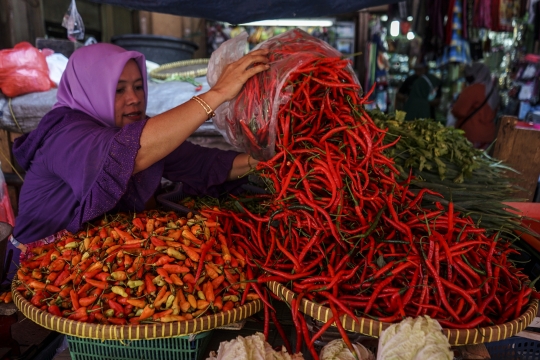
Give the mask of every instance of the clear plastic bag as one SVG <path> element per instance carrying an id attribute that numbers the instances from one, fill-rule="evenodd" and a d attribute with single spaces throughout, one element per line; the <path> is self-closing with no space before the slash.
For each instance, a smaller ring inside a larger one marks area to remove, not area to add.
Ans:
<path id="1" fill-rule="evenodd" d="M 327 57 L 341 57 L 341 53 L 327 43 L 310 35 L 299 29 L 293 29 L 270 39 L 258 45 L 255 49 L 269 49 L 270 68 L 254 76 L 247 81 L 242 90 L 235 99 L 222 105 L 218 110 L 214 119 L 215 126 L 222 133 L 229 143 L 239 150 L 250 154 L 258 160 L 268 160 L 275 154 L 276 127 L 279 107 L 290 100 L 292 90 L 286 83 L 291 73 L 303 65 Z M 223 47 L 219 55 L 219 61 L 225 65 L 240 57 L 238 52 L 245 44 L 240 44 L 240 40 L 234 43 L 235 37 L 222 45 L 218 51 Z M 209 66 L 208 74 L 209 84 L 221 74 L 214 74 Z M 350 64 L 348 70 L 358 85 L 358 82 Z"/>
<path id="2" fill-rule="evenodd" d="M 77 10 L 75 0 L 72 0 L 70 5 L 68 9 L 63 18 L 62 25 L 64 27 L 67 29 L 67 36 L 69 40 L 75 42 L 78 40 L 83 40 L 85 33 L 85 29 L 83 21 L 80 15 Z"/>
<path id="3" fill-rule="evenodd" d="M 214 87 L 226 66 L 240 59 L 246 51 L 248 35 L 245 31 L 235 37 L 226 41 L 220 45 L 220 47 L 213 52 L 209 61 L 207 73 L 207 81 L 210 87 Z M 215 111 L 216 116 L 214 117 L 213 122 L 215 126 L 225 139 L 238 150 L 242 150 L 241 144 L 237 143 L 233 131 L 231 134 L 231 130 L 224 122 L 228 115 L 229 100 L 218 107 Z"/>
<path id="4" fill-rule="evenodd" d="M 0 50 L 0 90 L 8 97 L 14 97 L 32 92 L 45 91 L 49 90 L 53 85 L 49 78 L 49 69 L 44 54 L 27 42 L 21 42 L 11 49 Z"/>

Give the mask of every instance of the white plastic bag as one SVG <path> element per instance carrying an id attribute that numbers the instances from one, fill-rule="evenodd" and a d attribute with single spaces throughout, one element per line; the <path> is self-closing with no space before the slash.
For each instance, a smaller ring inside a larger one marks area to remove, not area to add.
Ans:
<path id="1" fill-rule="evenodd" d="M 77 10 L 75 0 L 72 0 L 70 5 L 68 9 L 63 18 L 62 25 L 64 27 L 67 29 L 67 36 L 70 41 L 83 40 L 85 33 L 85 29 L 83 21 L 80 15 Z"/>
<path id="2" fill-rule="evenodd" d="M 207 77 L 208 84 L 212 87 L 216 84 L 224 68 L 228 65 L 240 59 L 245 54 L 248 36 L 248 34 L 244 31 L 232 39 L 223 42 L 217 50 L 212 53 L 208 66 Z"/>
<path id="3" fill-rule="evenodd" d="M 49 79 L 53 82 L 58 86 L 63 73 L 64 72 L 68 62 L 68 58 L 60 53 L 54 53 L 47 56 L 46 59 L 49 70 Z"/>
<path id="4" fill-rule="evenodd" d="M 244 31 L 237 36 L 222 43 L 218 49 L 213 52 L 209 61 L 207 75 L 207 81 L 210 87 L 213 87 L 217 82 L 225 67 L 235 61 L 239 60 L 244 54 L 246 49 L 248 34 Z M 228 143 L 234 146 L 239 150 L 242 150 L 233 143 L 233 138 L 229 133 L 227 128 L 218 125 L 221 121 L 217 119 L 224 119 L 226 116 L 230 102 L 228 101 L 220 105 L 215 111 L 216 117 L 212 120 L 215 126 Z"/>

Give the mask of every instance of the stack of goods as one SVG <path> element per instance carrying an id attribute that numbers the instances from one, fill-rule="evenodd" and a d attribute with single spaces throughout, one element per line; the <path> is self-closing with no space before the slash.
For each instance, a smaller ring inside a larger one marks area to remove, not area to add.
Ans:
<path id="1" fill-rule="evenodd" d="M 397 142 L 385 143 L 386 129 L 380 129 L 363 109 L 364 99 L 360 97 L 360 87 L 354 79 L 350 65 L 337 54 L 320 56 L 315 38 L 296 30 L 277 37 L 267 42 L 271 64 L 277 64 L 277 59 L 294 57 L 296 64 L 294 71 L 280 70 L 288 75 L 286 91 L 289 99 L 274 112 L 276 128 L 275 156 L 257 165 L 258 174 L 264 179 L 271 194 L 266 197 L 259 196 L 261 212 L 253 213 L 246 209 L 240 214 L 227 210 L 207 211 L 217 221 L 226 222 L 237 245 L 246 251 L 246 263 L 258 273 L 260 283 L 271 280 L 285 285 L 296 294 L 291 303 L 298 338 L 305 340 L 314 358 L 318 357 L 312 342 L 334 323 L 347 341 L 344 328 L 339 318 L 345 314 L 362 326 L 357 316 L 388 323 L 400 321 L 408 316 L 429 315 L 445 328 L 466 329 L 502 324 L 521 317 L 530 304 L 532 290 L 529 279 L 509 261 L 508 256 L 516 252 L 502 233 L 488 233 L 470 218 L 454 210 L 453 202 L 443 207 L 440 194 L 425 188 L 416 193 L 411 192 L 410 180 L 398 181 L 399 172 L 385 152 Z M 322 330 L 309 339 L 304 317 L 297 312 L 304 298 L 330 309 L 331 316 Z M 253 91 L 240 96 L 251 98 L 251 107 L 268 102 L 264 91 Z M 434 209 L 427 209 L 422 205 L 425 194 L 435 196 Z M 257 129 L 252 127 L 253 137 L 261 148 L 272 141 L 259 141 Z M 254 77 L 252 82 L 270 83 Z"/>

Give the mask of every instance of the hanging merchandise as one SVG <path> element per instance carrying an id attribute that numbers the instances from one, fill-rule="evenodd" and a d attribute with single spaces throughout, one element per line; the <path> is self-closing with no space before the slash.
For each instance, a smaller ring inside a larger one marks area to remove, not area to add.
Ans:
<path id="1" fill-rule="evenodd" d="M 455 26 L 459 26 L 459 30 L 461 30 L 461 25 L 459 22 L 460 12 L 456 14 L 456 7 L 459 6 L 459 1 L 454 0 L 450 0 L 450 3 L 447 12 L 447 20 L 445 28 L 445 43 L 447 46 L 450 45 L 452 39 Z M 454 16 L 458 17 L 456 20 Z"/>
<path id="2" fill-rule="evenodd" d="M 493 0 L 491 7 L 491 25 L 490 29 L 493 31 L 513 31 L 513 24 L 514 20 L 521 17 L 521 0 Z"/>
<path id="3" fill-rule="evenodd" d="M 475 0 L 474 19 L 474 26 L 478 28 L 486 28 L 491 29 L 492 25 L 491 20 L 491 8 L 492 0 Z"/>
<path id="4" fill-rule="evenodd" d="M 371 41 L 369 44 L 366 80 L 365 87 L 367 89 L 371 89 L 376 83 L 376 87 L 372 93 L 370 98 L 373 102 L 367 106 L 372 109 L 376 108 L 384 112 L 387 111 L 389 102 L 388 91 L 388 72 L 390 68 L 390 64 L 387 53 L 388 48 L 385 37 L 379 22 L 375 22 L 371 27 Z"/>
<path id="5" fill-rule="evenodd" d="M 526 39 L 528 52 L 538 53 L 538 41 L 540 41 L 540 0 L 530 0 L 527 10 L 527 17 L 526 21 L 528 25 L 527 27 L 523 26 L 526 24 L 522 24 L 523 28 L 528 28 L 529 30 L 527 33 Z M 524 11 L 525 9 L 521 10 Z"/>
<path id="6" fill-rule="evenodd" d="M 540 0 L 535 3 L 534 4 L 534 13 L 536 14 L 534 18 L 534 39 L 536 40 L 540 40 Z"/>
<path id="7" fill-rule="evenodd" d="M 407 6 L 407 2 L 406 1 L 402 1 L 398 3 L 399 10 L 399 14 L 402 19 L 407 18 L 408 12 Z"/>
<path id="8" fill-rule="evenodd" d="M 440 66 L 450 62 L 465 63 L 470 63 L 471 61 L 470 50 L 468 41 L 463 38 L 463 28 L 464 24 L 463 17 L 463 8 L 461 0 L 451 0 L 446 28 L 446 42 L 447 46 L 445 47 L 443 56 L 440 62 Z"/>
<path id="9" fill-rule="evenodd" d="M 443 4 L 444 0 L 434 0 L 425 2 L 427 16 L 429 19 L 425 31 L 425 38 L 423 44 L 424 61 L 431 60 L 439 56 L 443 52 L 444 46 L 444 33 Z"/>
<path id="10" fill-rule="evenodd" d="M 67 29 L 67 36 L 69 40 L 75 42 L 78 40 L 84 40 L 85 29 L 83 21 L 80 15 L 77 10 L 75 0 L 72 0 L 70 5 L 64 17 L 61 25 Z"/>
<path id="11" fill-rule="evenodd" d="M 533 61 L 525 61 L 519 65 L 518 74 L 517 72 L 516 80 L 514 85 L 519 87 L 519 91 L 517 97 L 520 103 L 518 118 L 523 120 L 535 113 L 540 113 L 540 63 Z"/>
<path id="12" fill-rule="evenodd" d="M 466 29 L 464 29 L 464 37 L 470 40 L 475 39 L 477 35 L 477 30 L 474 24 L 475 6 L 476 0 L 463 0 L 463 4 L 464 10 L 463 20 L 466 25 Z"/>

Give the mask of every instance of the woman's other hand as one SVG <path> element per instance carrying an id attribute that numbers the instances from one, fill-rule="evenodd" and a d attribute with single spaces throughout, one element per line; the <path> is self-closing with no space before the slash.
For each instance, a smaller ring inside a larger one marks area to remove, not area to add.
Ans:
<path id="1" fill-rule="evenodd" d="M 268 69 L 269 68 L 267 55 L 269 51 L 266 49 L 260 49 L 249 53 L 238 60 L 226 66 L 223 72 L 214 86 L 208 93 L 215 93 L 210 96 L 220 103 L 231 100 L 238 94 L 247 80 L 256 74 Z"/>
<path id="2" fill-rule="evenodd" d="M 246 176 L 250 172 L 255 171 L 256 167 L 259 162 L 260 161 L 255 159 L 250 155 L 245 153 L 241 153 L 236 156 L 233 162 L 232 167 L 228 175 L 228 180 L 235 180 L 241 177 Z"/>

